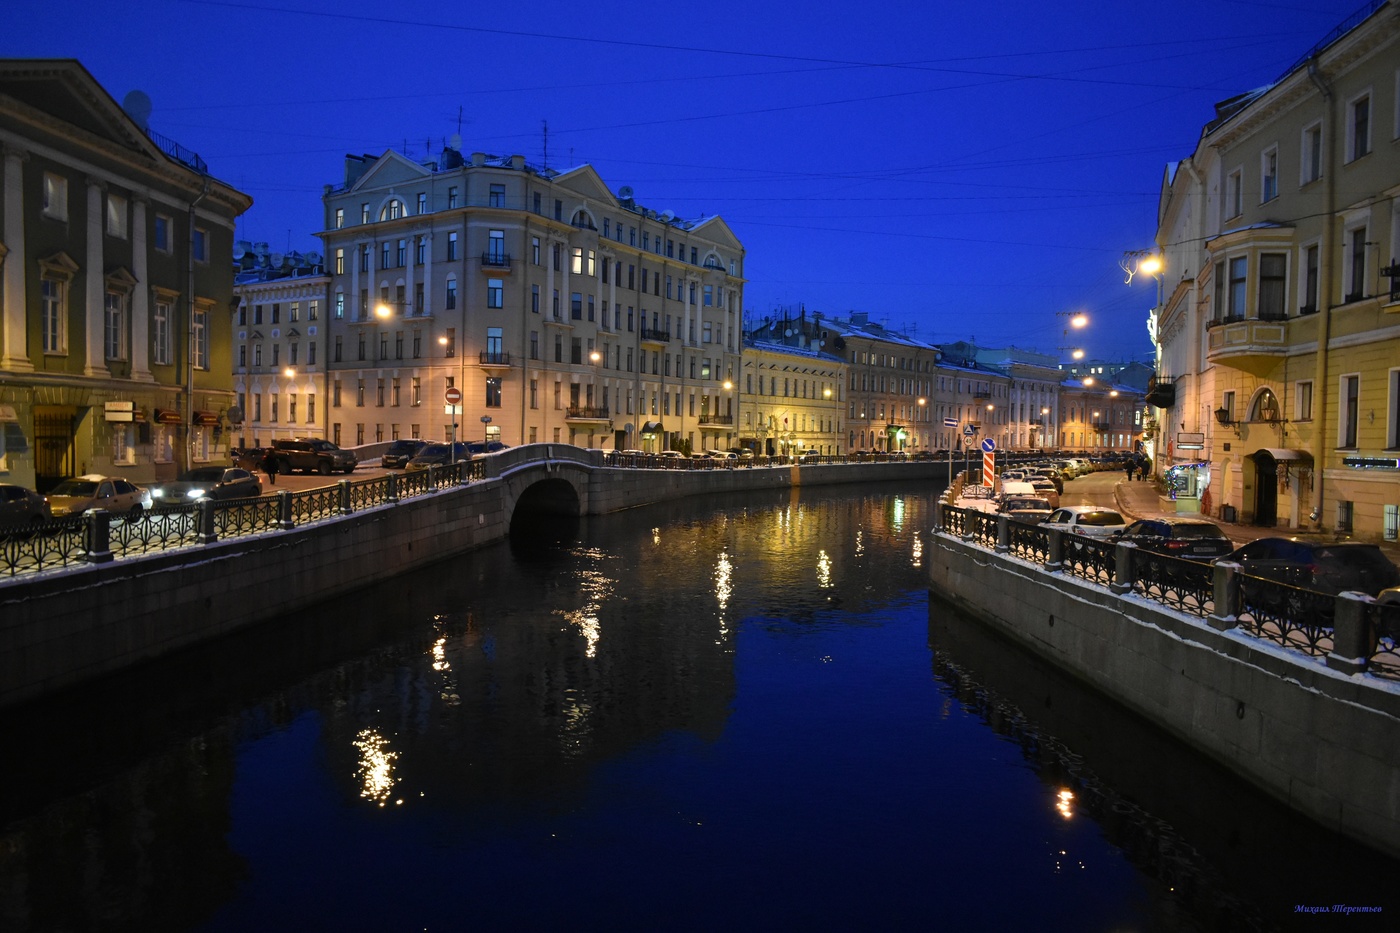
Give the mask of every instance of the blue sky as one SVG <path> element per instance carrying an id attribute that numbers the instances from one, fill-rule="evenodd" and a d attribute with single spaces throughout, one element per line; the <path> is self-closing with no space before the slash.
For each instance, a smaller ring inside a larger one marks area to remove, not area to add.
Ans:
<path id="1" fill-rule="evenodd" d="M 1270 83 L 1356 8 L 1360 0 L 1182 0 L 1170 5 L 1063 0 L 1057 3 L 888 2 L 811 6 L 765 0 L 674 3 L 391 4 L 366 0 L 146 0 L 128 5 L 79 0 L 10 0 L 0 52 L 7 57 L 71 57 L 80 60 L 119 102 L 133 88 L 152 97 L 151 128 L 202 154 L 215 175 L 255 197 L 237 236 L 303 251 L 318 249 L 321 188 L 343 180 L 343 155 L 397 149 L 419 159 L 435 153 L 460 126 L 464 150 L 511 155 L 559 169 L 589 161 L 614 190 L 628 184 L 641 204 L 690 219 L 721 214 L 744 242 L 748 255 L 745 309 L 760 316 L 800 307 L 841 316 L 854 310 L 937 343 L 963 339 L 1055 350 L 1070 342 L 1109 359 L 1148 353 L 1146 318 L 1154 298 L 1151 280 L 1126 286 L 1118 262 L 1124 251 L 1151 247 L 1160 183 L 1166 163 L 1189 154 L 1216 101 Z M 1087 311 L 1092 323 L 1075 341 L 1063 338 L 1064 312 Z"/>

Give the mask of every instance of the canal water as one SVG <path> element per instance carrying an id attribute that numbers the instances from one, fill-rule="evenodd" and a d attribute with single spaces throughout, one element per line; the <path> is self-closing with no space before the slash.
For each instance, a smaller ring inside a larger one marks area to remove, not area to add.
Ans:
<path id="1" fill-rule="evenodd" d="M 1348 922 L 1374 928 L 1394 917 L 1396 864 L 1300 821 L 1141 722 L 929 599 L 925 574 L 931 491 L 876 487 L 856 491 L 777 492 L 698 500 L 539 529 L 98 686 L 0 717 L 0 931 L 923 930 L 1141 931 L 1314 929 L 1327 919 L 1296 908 L 1346 904 L 1384 909 Z"/>

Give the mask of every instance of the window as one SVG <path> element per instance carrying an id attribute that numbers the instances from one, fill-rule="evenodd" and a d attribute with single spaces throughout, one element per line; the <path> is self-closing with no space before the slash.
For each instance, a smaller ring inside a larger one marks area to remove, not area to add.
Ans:
<path id="1" fill-rule="evenodd" d="M 309 366 L 315 366 L 317 357 L 316 350 L 317 346 L 316 341 L 308 341 L 308 348 L 306 356 L 306 364 Z"/>
<path id="2" fill-rule="evenodd" d="M 59 220 L 67 220 L 67 178 L 45 171 L 43 178 L 43 203 L 42 208 L 44 216 Z"/>
<path id="3" fill-rule="evenodd" d="M 448 209 L 453 209 L 458 207 L 458 186 L 450 186 L 448 190 L 447 205 Z"/>
<path id="4" fill-rule="evenodd" d="M 296 322 L 300 320 L 300 302 L 291 302 L 289 306 L 288 322 Z"/>
<path id="5" fill-rule="evenodd" d="M 1302 132 L 1302 140 L 1300 158 L 1300 185 L 1306 185 L 1321 178 L 1323 153 L 1322 144 L 1322 126 L 1320 122 L 1306 127 Z"/>
<path id="6" fill-rule="evenodd" d="M 253 365 L 256 367 L 261 367 L 263 363 L 263 348 L 261 343 L 257 343 L 253 345 Z"/>
<path id="7" fill-rule="evenodd" d="M 108 289 L 106 293 L 104 309 L 104 355 L 107 360 L 125 360 L 127 356 L 126 329 L 126 311 L 127 297 L 125 293 Z"/>
<path id="8" fill-rule="evenodd" d="M 577 275 L 582 274 L 583 266 L 583 251 L 581 247 L 575 247 L 571 249 L 570 273 Z"/>
<path id="9" fill-rule="evenodd" d="M 155 218 L 154 233 L 154 246 L 159 251 L 167 253 L 172 252 L 172 245 L 173 227 L 172 220 L 168 215 L 157 214 Z"/>
<path id="10" fill-rule="evenodd" d="M 500 408 L 502 405 L 502 391 L 501 393 L 502 380 L 498 377 L 487 377 L 485 381 L 485 407 L 490 408 Z"/>
<path id="11" fill-rule="evenodd" d="M 455 278 L 450 278 L 446 281 L 445 308 L 449 310 L 456 308 L 457 292 L 457 284 Z"/>
<path id="12" fill-rule="evenodd" d="M 487 293 L 487 308 L 498 309 L 503 307 L 503 280 L 499 279 L 489 279 Z"/>
<path id="13" fill-rule="evenodd" d="M 1338 426 L 1338 448 L 1353 449 L 1357 447 L 1357 432 L 1359 409 L 1359 375 L 1349 374 L 1340 377 L 1339 392 L 1340 414 Z"/>
<path id="14" fill-rule="evenodd" d="M 1225 219 L 1231 219 L 1241 216 L 1243 209 L 1242 174 L 1241 169 L 1236 169 L 1227 176 L 1225 183 L 1224 201 L 1223 206 Z"/>
<path id="15" fill-rule="evenodd" d="M 1285 253 L 1265 253 L 1260 256 L 1258 306 L 1257 313 L 1259 320 L 1283 320 L 1286 315 L 1284 310 L 1287 262 Z"/>
<path id="16" fill-rule="evenodd" d="M 1319 269 L 1320 247 L 1315 244 L 1304 248 L 1303 257 L 1304 268 L 1303 273 L 1304 278 L 1301 299 L 1300 314 L 1315 313 L 1318 309 Z"/>
<path id="17" fill-rule="evenodd" d="M 125 239 L 127 235 L 128 202 L 126 198 L 113 193 L 108 193 L 106 199 L 106 233 L 111 236 Z"/>
<path id="18" fill-rule="evenodd" d="M 531 238 L 532 260 L 532 264 L 537 265 L 541 265 L 541 243 L 539 237 L 534 236 Z"/>
<path id="19" fill-rule="evenodd" d="M 505 186 L 502 184 L 491 184 L 489 188 L 488 203 L 488 207 L 493 207 L 500 208 L 505 206 Z"/>
<path id="20" fill-rule="evenodd" d="M 578 292 L 571 292 L 571 318 L 574 320 L 582 320 L 582 294 Z"/>
<path id="21" fill-rule="evenodd" d="M 423 192 L 417 193 L 417 213 L 422 214 L 427 213 L 427 195 Z"/>
<path id="22" fill-rule="evenodd" d="M 69 281 L 68 277 L 60 278 L 45 274 L 41 280 L 41 313 L 42 347 L 44 354 L 62 354 L 66 352 L 67 310 L 67 294 Z"/>
<path id="23" fill-rule="evenodd" d="M 1345 272 L 1346 276 L 1346 288 L 1344 300 L 1348 302 L 1358 301 L 1365 297 L 1366 271 L 1366 253 L 1367 227 L 1361 226 L 1348 231 L 1348 237 Z"/>
<path id="24" fill-rule="evenodd" d="M 488 262 L 499 265 L 506 261 L 505 237 L 504 231 L 492 229 L 488 234 Z"/>
<path id="25" fill-rule="evenodd" d="M 193 312 L 192 323 L 192 364 L 196 369 L 205 370 L 209 369 L 208 334 L 208 311 L 204 309 L 198 309 Z"/>
<path id="26" fill-rule="evenodd" d="M 343 208 L 337 208 L 334 213 L 334 229 L 343 229 L 345 216 Z"/>
<path id="27" fill-rule="evenodd" d="M 197 227 L 194 232 L 193 245 L 193 259 L 198 262 L 207 262 L 209 257 L 208 248 L 208 235 L 206 231 Z"/>
<path id="28" fill-rule="evenodd" d="M 314 424 L 316 420 L 315 407 L 316 396 L 312 393 L 308 393 L 306 401 L 306 424 Z"/>
<path id="29" fill-rule="evenodd" d="M 422 392 L 421 377 L 413 376 L 410 380 L 410 406 L 420 406 L 422 402 Z M 415 437 L 417 430 L 415 426 Z"/>
<path id="30" fill-rule="evenodd" d="M 381 250 L 380 269 L 387 269 L 391 267 L 391 251 L 392 247 L 390 241 L 386 241 L 381 244 Z"/>
<path id="31" fill-rule="evenodd" d="M 172 304 L 168 301 L 156 300 L 151 321 L 151 363 L 159 365 L 168 365 L 171 361 L 171 334 Z"/>
<path id="32" fill-rule="evenodd" d="M 1278 149 L 1275 145 L 1261 154 L 1261 203 L 1270 201 L 1278 196 Z"/>
<path id="33" fill-rule="evenodd" d="M 366 224 L 370 222 L 370 207 L 367 202 L 361 204 L 360 212 L 361 216 L 360 220 L 361 224 Z"/>
<path id="34" fill-rule="evenodd" d="M 359 271 L 364 272 L 370 271 L 371 246 L 368 244 L 363 244 L 359 252 Z"/>
<path id="35" fill-rule="evenodd" d="M 503 341 L 503 329 L 498 327 L 491 327 L 487 329 L 486 353 L 488 362 L 499 363 L 504 360 Z"/>
<path id="36" fill-rule="evenodd" d="M 396 262 L 396 267 L 402 268 L 406 265 L 407 251 L 407 243 L 406 239 L 400 239 L 397 241 L 395 254 Z"/>
<path id="37" fill-rule="evenodd" d="M 426 237 L 419 236 L 414 239 L 414 260 L 415 264 L 420 265 L 424 264 L 426 259 Z"/>
<path id="38" fill-rule="evenodd" d="M 1368 154 L 1371 150 L 1370 137 L 1370 118 L 1371 100 L 1369 91 L 1352 100 L 1348 105 L 1347 116 L 1347 161 L 1351 162 Z"/>
<path id="39" fill-rule="evenodd" d="M 447 250 L 447 260 L 457 260 L 458 232 L 450 232 L 448 235 Z"/>
<path id="40" fill-rule="evenodd" d="M 307 321 L 314 321 L 318 320 L 319 314 L 319 299 L 313 299 L 308 302 L 308 308 Z"/>
<path id="41" fill-rule="evenodd" d="M 339 320 L 344 318 L 345 306 L 345 297 L 343 292 L 337 292 L 335 296 L 334 314 L 334 318 Z"/>
<path id="42" fill-rule="evenodd" d="M 531 311 L 534 313 L 539 313 L 540 307 L 540 288 L 538 284 L 532 284 L 531 289 Z"/>

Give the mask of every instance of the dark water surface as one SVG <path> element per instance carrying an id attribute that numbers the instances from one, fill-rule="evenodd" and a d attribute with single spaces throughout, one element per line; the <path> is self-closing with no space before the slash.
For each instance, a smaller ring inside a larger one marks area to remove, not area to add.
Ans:
<path id="1" fill-rule="evenodd" d="M 0 719 L 7 763 L 0 770 L 0 930 L 396 931 L 517 930 L 1312 930 L 1332 918 L 1295 913 L 1295 905 L 1382 905 L 1385 914 L 1347 918 L 1350 926 L 1380 929 L 1395 917 L 1397 865 L 1294 818 L 1129 715 L 929 600 L 923 566 L 929 494 L 876 487 L 857 493 L 773 493 L 675 504 L 597 520 L 472 553 L 140 672 Z"/>

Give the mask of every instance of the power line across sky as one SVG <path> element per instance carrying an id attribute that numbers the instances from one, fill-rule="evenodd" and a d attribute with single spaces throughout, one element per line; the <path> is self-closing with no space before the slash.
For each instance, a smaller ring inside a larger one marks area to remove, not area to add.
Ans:
<path id="1" fill-rule="evenodd" d="M 1168 18 L 1135 4 L 1009 2 L 993 6 L 882 0 L 856 8 L 809 9 L 767 0 L 681 5 L 623 0 L 591 7 L 549 0 L 522 7 L 479 5 L 394 6 L 362 0 L 152 0 L 115 9 L 97 0 L 15 0 L 0 47 L 6 57 L 76 58 L 118 99 L 138 88 L 153 98 L 152 128 L 201 154 L 214 174 L 253 195 L 256 204 L 240 221 L 239 237 L 296 249 L 317 249 L 322 186 L 343 181 L 343 155 L 395 150 L 430 159 L 458 132 L 466 150 L 515 155 L 558 169 L 589 162 L 613 189 L 631 185 L 640 203 L 688 218 L 721 215 L 747 249 L 745 307 L 759 314 L 800 306 L 834 315 L 854 310 L 933 333 L 1055 348 L 1057 311 L 1087 310 L 1095 323 L 1081 336 L 1092 354 L 1135 357 L 1148 349 L 1143 321 L 1154 296 L 1146 285 L 1125 286 L 1116 264 L 1122 252 L 1152 245 L 1159 187 L 1167 163 L 1189 154 L 1216 101 L 1267 84 L 1345 16 L 1334 0 L 1181 0 Z M 54 30 L 53 22 L 93 26 Z"/>

